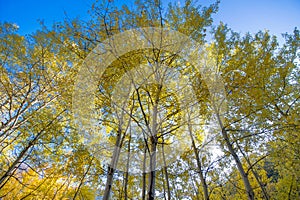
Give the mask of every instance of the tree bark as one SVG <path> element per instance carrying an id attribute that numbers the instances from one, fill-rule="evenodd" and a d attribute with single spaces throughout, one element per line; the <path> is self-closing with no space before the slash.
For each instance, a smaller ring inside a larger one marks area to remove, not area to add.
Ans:
<path id="1" fill-rule="evenodd" d="M 258 174 L 253 168 L 253 166 L 255 165 L 251 164 L 251 162 L 247 156 L 242 150 L 240 146 L 240 144 L 239 146 L 237 142 L 237 145 L 239 149 L 249 166 L 250 167 L 248 170 L 248 172 L 250 168 L 251 169 L 251 170 L 253 174 L 261 189 L 265 199 L 268 200 L 269 200 L 269 196 L 266 189 L 265 188 Z"/>
<path id="2" fill-rule="evenodd" d="M 150 161 L 150 168 L 149 183 L 148 196 L 148 200 L 154 200 L 155 196 L 155 188 L 156 170 L 156 151 L 157 141 L 156 143 L 157 138 L 154 136 L 152 136 L 151 139 L 151 144 Z"/>
<path id="3" fill-rule="evenodd" d="M 168 200 L 172 199 L 171 198 L 170 186 L 168 174 L 168 169 L 167 169 L 165 156 L 164 149 L 164 139 L 163 141 L 162 147 L 162 151 L 164 166 L 164 171 L 166 180 L 167 190 L 168 196 Z"/>
<path id="4" fill-rule="evenodd" d="M 124 196 L 125 194 L 124 199 L 127 200 L 128 198 L 128 187 L 129 171 L 130 156 L 130 152 L 131 138 L 131 130 L 130 128 L 129 138 L 128 145 L 128 149 L 127 153 L 128 153 L 127 157 L 126 170 L 125 176 L 124 191 Z"/>
<path id="5" fill-rule="evenodd" d="M 143 165 L 143 169 L 142 184 L 142 200 L 145 200 L 146 196 L 146 156 L 147 148 L 145 145 L 144 150 L 144 154 Z"/>
<path id="6" fill-rule="evenodd" d="M 204 194 L 204 198 L 205 200 L 209 200 L 209 196 L 208 187 L 206 181 L 206 180 L 203 174 L 202 165 L 199 157 L 199 153 L 197 148 L 195 144 L 194 138 L 193 138 L 191 125 L 189 123 L 188 128 L 189 126 L 189 132 L 192 143 L 193 151 L 195 155 L 196 160 L 200 178 L 202 187 L 203 189 Z"/>
<path id="7" fill-rule="evenodd" d="M 156 170 L 156 157 L 157 139 L 157 121 L 158 103 L 158 97 L 159 92 L 158 91 L 155 102 L 153 106 L 153 112 L 152 117 L 153 121 L 150 135 L 151 133 L 150 139 L 151 143 L 150 162 L 150 168 L 149 183 L 148 196 L 148 200 L 153 200 L 155 197 L 155 188 Z"/>
<path id="8" fill-rule="evenodd" d="M 254 194 L 253 189 L 251 185 L 249 180 L 248 175 L 245 171 L 240 160 L 231 143 L 229 137 L 221 120 L 219 113 L 216 113 L 218 122 L 221 129 L 222 136 L 225 141 L 225 143 L 237 166 L 237 168 L 242 178 L 247 195 L 249 200 L 254 200 Z M 217 110 L 216 108 L 215 110 Z"/>
<path id="9" fill-rule="evenodd" d="M 108 200 L 110 196 L 112 186 L 113 178 L 113 177 L 118 160 L 120 152 L 121 146 L 121 130 L 122 130 L 120 125 L 119 124 L 117 137 L 113 154 L 111 162 L 109 166 L 108 167 L 108 172 L 107 177 L 106 184 L 104 192 L 103 200 Z"/>

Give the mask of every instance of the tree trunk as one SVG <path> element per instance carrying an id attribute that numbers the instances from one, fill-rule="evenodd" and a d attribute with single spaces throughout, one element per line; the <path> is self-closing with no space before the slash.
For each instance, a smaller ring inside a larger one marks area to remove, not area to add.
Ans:
<path id="1" fill-rule="evenodd" d="M 108 200 L 110 196 L 112 186 L 114 171 L 115 173 L 115 168 L 116 168 L 120 152 L 121 146 L 121 126 L 119 126 L 118 129 L 117 139 L 116 141 L 114 150 L 111 162 L 109 166 L 108 167 L 108 172 L 105 189 L 104 193 L 103 200 Z"/>
<path id="2" fill-rule="evenodd" d="M 162 151 L 164 166 L 164 171 L 166 180 L 167 190 L 168 196 L 168 200 L 172 199 L 171 198 L 170 186 L 168 174 L 168 170 L 167 169 L 165 156 L 164 149 L 164 141 L 163 139 L 162 147 Z"/>
<path id="3" fill-rule="evenodd" d="M 32 146 L 34 146 L 37 141 L 48 127 L 66 110 L 63 110 L 54 118 L 41 130 L 37 134 L 29 143 L 20 153 L 16 160 L 15 160 L 5 173 L 0 179 L 0 189 L 4 186 L 6 182 L 3 182 L 7 179 L 6 178 L 10 177 L 13 171 L 19 163 L 21 160 Z"/>
<path id="4" fill-rule="evenodd" d="M 124 199 L 127 200 L 128 198 L 128 185 L 129 171 L 130 155 L 130 151 L 131 135 L 131 131 L 129 134 L 128 149 L 127 161 L 126 166 L 125 180 L 124 187 L 124 195 L 125 195 Z"/>
<path id="5" fill-rule="evenodd" d="M 146 157 L 147 149 L 145 145 L 144 150 L 144 154 L 143 165 L 143 169 L 142 184 L 142 200 L 145 200 L 146 196 Z"/>
<path id="6" fill-rule="evenodd" d="M 73 200 L 75 200 L 84 182 L 84 180 L 86 177 L 92 165 L 92 163 L 94 159 L 94 156 L 90 161 L 90 162 L 86 171 L 85 173 L 84 171 L 84 173 L 77 188 L 75 193 L 73 197 Z"/>
<path id="7" fill-rule="evenodd" d="M 205 200 L 209 200 L 209 195 L 208 188 L 205 178 L 203 174 L 201 162 L 199 156 L 198 150 L 195 144 L 194 138 L 193 138 L 191 125 L 190 124 L 188 125 L 189 129 L 189 133 L 191 138 L 193 150 L 195 155 L 200 178 L 202 187 L 204 192 L 204 198 Z"/>
<path id="8" fill-rule="evenodd" d="M 247 170 L 249 171 L 249 169 L 252 169 L 251 170 L 253 174 L 261 189 L 265 199 L 268 200 L 269 200 L 269 196 L 263 184 L 260 179 L 259 175 L 257 173 L 253 168 L 254 165 L 251 164 L 251 162 L 247 156 L 242 150 L 240 146 L 240 144 L 239 146 L 237 142 L 237 145 L 240 151 L 248 164 L 250 168 Z"/>
<path id="9" fill-rule="evenodd" d="M 154 200 L 155 196 L 155 188 L 156 168 L 156 148 L 157 144 L 156 140 L 157 140 L 155 136 L 152 136 L 151 139 L 151 144 L 150 161 L 150 168 L 149 183 L 148 196 L 148 200 Z"/>
<path id="10" fill-rule="evenodd" d="M 148 196 L 148 200 L 153 200 L 155 197 L 155 187 L 156 169 L 156 157 L 157 139 L 157 121 L 158 103 L 158 96 L 159 92 L 158 91 L 156 100 L 153 106 L 153 112 L 152 117 L 153 121 L 150 135 L 151 133 L 150 139 L 151 143 L 150 162 L 150 168 L 149 183 Z"/>
<path id="11" fill-rule="evenodd" d="M 254 200 L 254 193 L 249 180 L 248 175 L 243 168 L 242 164 L 229 139 L 229 137 L 226 130 L 225 129 L 221 120 L 219 113 L 216 113 L 218 122 L 221 129 L 222 136 L 225 141 L 225 143 L 230 153 L 233 157 L 236 163 L 237 167 L 238 170 L 242 178 L 247 195 L 249 200 Z M 215 110 L 217 110 L 216 108 Z"/>

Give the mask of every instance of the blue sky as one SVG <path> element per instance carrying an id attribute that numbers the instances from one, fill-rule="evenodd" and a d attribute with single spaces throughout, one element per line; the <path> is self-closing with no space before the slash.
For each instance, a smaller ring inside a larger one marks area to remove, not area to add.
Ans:
<path id="1" fill-rule="evenodd" d="M 278 35 L 285 32 L 292 32 L 295 26 L 296 27 L 300 28 L 300 0 L 221 0 L 219 12 L 214 17 L 215 23 L 222 21 L 226 23 L 236 31 L 244 33 L 249 31 L 253 33 L 262 30 L 268 29 L 272 33 Z M 38 19 L 44 20 L 46 24 L 51 25 L 53 22 L 63 20 L 66 12 L 69 18 L 77 17 L 87 18 L 87 11 L 94 0 L 12 0 L 0 0 L 0 21 L 14 22 L 20 27 L 19 34 L 28 34 L 39 28 Z M 202 4 L 207 5 L 214 0 L 198 0 Z"/>

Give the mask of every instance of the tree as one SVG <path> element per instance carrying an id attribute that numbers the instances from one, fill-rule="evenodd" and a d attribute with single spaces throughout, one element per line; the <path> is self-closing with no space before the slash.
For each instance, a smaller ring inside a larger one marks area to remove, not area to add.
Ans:
<path id="1" fill-rule="evenodd" d="M 65 178 L 66 182 L 72 179 L 66 178 L 68 175 L 57 177 L 55 175 L 63 174 L 63 170 L 59 170 L 62 166 L 71 161 L 61 156 L 70 152 L 69 146 L 76 147 L 70 143 L 76 143 L 77 137 L 69 133 L 72 127 L 70 108 L 70 99 L 72 92 L 71 87 L 73 80 L 75 70 L 69 63 L 71 59 L 75 64 L 75 60 L 71 53 L 67 54 L 55 41 L 47 39 L 47 34 L 43 32 L 38 32 L 34 35 L 26 38 L 15 33 L 16 29 L 13 25 L 5 23 L 1 25 L 1 67 L 1 126 L 0 130 L 1 140 L 0 142 L 1 146 L 0 196 L 4 198 L 9 198 L 19 193 L 18 188 L 23 188 L 27 186 L 20 195 L 20 197 L 33 196 L 47 195 L 47 190 L 43 190 L 45 184 L 49 184 L 50 180 L 58 181 L 57 188 L 62 190 L 66 186 L 59 181 Z M 33 179 L 43 179 L 35 184 L 27 177 L 33 177 Z M 57 169 L 57 174 L 48 170 L 48 168 Z M 16 189 L 11 189 L 13 184 Z"/>
<path id="2" fill-rule="evenodd" d="M 285 42 L 281 47 L 276 38 L 267 31 L 242 35 L 233 31 L 224 23 L 212 28 L 212 16 L 218 9 L 218 1 L 206 8 L 190 0 L 185 1 L 183 5 L 171 2 L 167 8 L 161 1 L 139 0 L 132 6 L 122 6 L 112 1 L 95 2 L 90 10 L 91 18 L 86 22 L 71 18 L 55 24 L 50 29 L 46 27 L 29 36 L 18 36 L 16 26 L 6 23 L 0 25 L 0 74 L 0 109 L 1 113 L 0 136 L 0 198 L 73 199 L 156 199 L 295 199 L 299 198 L 299 85 L 299 32 L 296 28 L 292 34 L 284 34 Z M 206 29 L 212 29 L 212 42 L 205 41 Z M 78 101 L 75 97 L 81 86 L 84 101 Z M 121 47 L 131 49 L 126 53 L 119 51 Z M 190 39 L 184 40 L 175 33 L 180 33 Z M 100 74 L 98 68 L 105 64 L 105 68 Z M 101 60 L 96 60 L 102 55 L 110 55 Z M 133 33 L 137 37 L 127 37 Z M 197 68 L 200 62 L 203 68 Z M 88 87 L 91 82 L 94 87 Z M 87 74 L 81 72 L 86 69 Z"/>

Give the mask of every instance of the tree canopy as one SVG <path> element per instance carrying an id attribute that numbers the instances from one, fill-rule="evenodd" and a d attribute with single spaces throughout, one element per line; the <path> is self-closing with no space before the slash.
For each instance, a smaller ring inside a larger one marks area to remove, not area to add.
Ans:
<path id="1" fill-rule="evenodd" d="M 95 1 L 90 8 L 90 20 L 67 19 L 50 27 L 44 26 L 33 34 L 24 36 L 17 33 L 17 27 L 4 21 L 0 26 L 0 199 L 192 199 L 250 199 L 300 199 L 300 96 L 299 92 L 300 70 L 299 62 L 300 34 L 296 27 L 292 33 L 282 34 L 285 42 L 280 45 L 277 38 L 267 31 L 260 31 L 254 34 L 239 34 L 223 23 L 213 27 L 213 14 L 218 12 L 219 0 L 207 7 L 191 0 L 187 0 L 181 5 L 172 2 L 167 6 L 159 0 L 137 0 L 133 6 L 121 5 L 111 1 Z"/>

